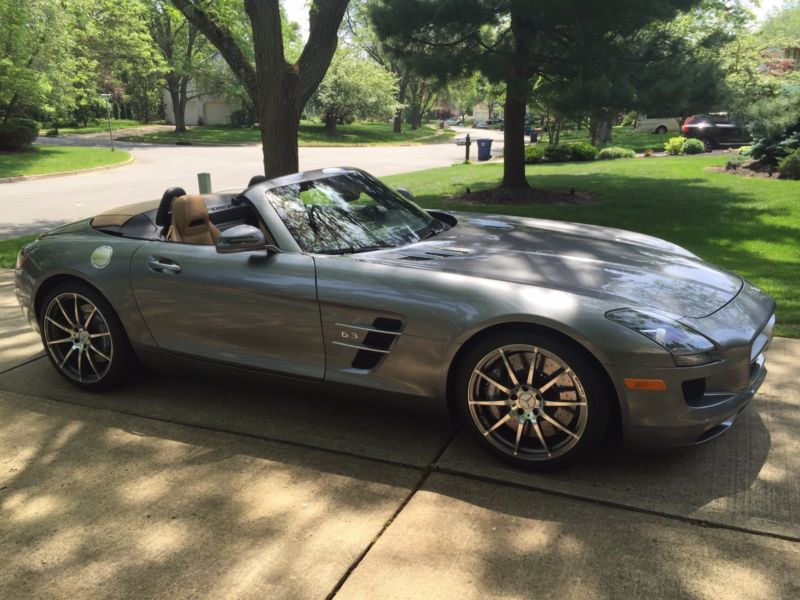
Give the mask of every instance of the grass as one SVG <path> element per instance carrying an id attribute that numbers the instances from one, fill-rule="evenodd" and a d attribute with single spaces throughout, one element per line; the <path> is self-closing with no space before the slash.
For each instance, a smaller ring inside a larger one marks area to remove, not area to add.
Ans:
<path id="1" fill-rule="evenodd" d="M 664 144 L 669 138 L 681 135 L 677 132 L 663 134 L 647 133 L 640 133 L 634 132 L 632 127 L 625 127 L 617 126 L 613 128 L 612 137 L 612 143 L 608 146 L 618 146 L 632 149 L 638 153 L 642 153 L 648 149 L 652 149 L 657 152 L 664 151 Z M 562 131 L 560 135 L 560 140 L 562 143 L 579 141 L 590 141 L 589 131 L 585 128 L 579 131 Z M 543 139 L 548 140 L 546 133 Z"/>
<path id="2" fill-rule="evenodd" d="M 32 151 L 22 152 L 0 152 L 0 178 L 72 171 L 101 166 L 112 165 L 127 161 L 130 157 L 129 153 L 118 150 L 112 153 L 109 149 L 43 145 L 36 145 Z"/>
<path id="3" fill-rule="evenodd" d="M 0 268 L 13 268 L 15 265 L 17 256 L 22 246 L 34 240 L 38 235 L 30 235 L 17 238 L 0 241 Z"/>
<path id="4" fill-rule="evenodd" d="M 85 127 L 70 127 L 58 128 L 59 135 L 75 135 L 105 132 L 108 132 L 108 121 L 100 121 Z M 111 119 L 111 128 L 115 131 L 151 125 L 156 123 L 143 123 L 135 120 L 119 119 Z M 48 128 L 43 128 L 41 134 L 44 135 Z"/>
<path id="5" fill-rule="evenodd" d="M 541 188 L 574 188 L 596 194 L 600 200 L 590 205 L 507 205 L 477 206 L 449 202 L 443 197 L 463 193 L 468 185 L 473 191 L 498 186 L 502 173 L 502 165 L 466 165 L 386 177 L 390 186 L 410 188 L 421 206 L 546 218 L 595 224 L 633 230 L 663 238 L 687 248 L 705 260 L 741 274 L 772 295 L 778 303 L 778 335 L 800 337 L 800 192 L 800 182 L 738 177 L 725 173 L 706 172 L 705 167 L 723 165 L 726 157 L 702 156 L 642 159 L 531 166 L 527 170 L 530 183 Z"/>
<path id="6" fill-rule="evenodd" d="M 356 146 L 418 144 L 443 142 L 450 139 L 456 134 L 451 130 L 437 131 L 431 127 L 425 126 L 415 131 L 405 128 L 401 134 L 393 133 L 391 124 L 383 122 L 364 122 L 339 126 L 337 134 L 332 136 L 327 133 L 323 124 L 306 121 L 301 122 L 298 138 L 300 146 Z M 157 132 L 135 136 L 124 136 L 117 138 L 126 141 L 166 144 L 184 143 L 222 145 L 253 143 L 261 143 L 260 132 L 257 128 L 238 129 L 225 126 L 193 127 L 186 133 L 178 134 L 172 131 Z"/>

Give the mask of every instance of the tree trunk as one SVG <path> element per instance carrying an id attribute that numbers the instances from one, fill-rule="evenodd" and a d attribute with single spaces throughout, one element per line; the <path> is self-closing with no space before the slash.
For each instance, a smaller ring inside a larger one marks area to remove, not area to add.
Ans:
<path id="1" fill-rule="evenodd" d="M 175 133 L 184 133 L 187 131 L 185 123 L 185 110 L 187 101 L 185 97 L 181 98 L 181 96 L 177 90 L 170 89 L 169 92 L 173 110 L 175 129 Z"/>
<path id="2" fill-rule="evenodd" d="M 402 133 L 402 109 L 398 108 L 396 111 L 393 122 L 393 131 L 396 135 Z"/>
<path id="3" fill-rule="evenodd" d="M 328 111 L 324 116 L 325 127 L 326 131 L 329 135 L 335 135 L 337 132 L 337 122 L 338 118 L 335 111 Z"/>
<path id="4" fill-rule="evenodd" d="M 506 188 L 529 188 L 525 174 L 524 151 L 524 122 L 527 98 L 524 90 L 527 88 L 527 78 L 519 82 L 512 74 L 507 81 L 508 86 L 504 110 L 504 169 L 501 187 Z"/>
<path id="5" fill-rule="evenodd" d="M 284 73 L 284 81 L 274 85 L 261 86 L 260 96 L 263 100 L 259 114 L 265 177 L 272 178 L 299 172 L 298 139 L 300 109 L 298 109 L 297 76 L 291 69 Z"/>

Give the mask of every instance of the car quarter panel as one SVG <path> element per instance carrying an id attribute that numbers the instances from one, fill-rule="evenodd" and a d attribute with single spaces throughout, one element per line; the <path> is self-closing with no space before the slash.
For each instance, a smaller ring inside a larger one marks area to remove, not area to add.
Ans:
<path id="1" fill-rule="evenodd" d="M 600 299 L 521 284 L 422 269 L 389 265 L 353 256 L 316 256 L 319 297 L 327 359 L 326 380 L 371 386 L 433 397 L 444 397 L 448 369 L 458 349 L 474 335 L 492 326 L 510 323 L 529 323 L 545 326 L 565 334 L 585 347 L 603 364 L 636 364 L 655 367 L 670 367 L 673 361 L 662 348 L 643 336 L 609 321 L 604 315 L 611 307 Z M 367 333 L 379 323 L 391 324 L 393 320 L 401 335 L 381 334 L 392 338 L 382 350 L 388 350 L 373 369 L 361 370 L 353 368 L 363 341 L 358 332 Z"/>
<path id="2" fill-rule="evenodd" d="M 24 269 L 15 271 L 17 297 L 30 324 L 38 331 L 39 327 L 34 310 L 34 303 L 41 291 L 56 277 L 68 276 L 83 280 L 99 290 L 112 306 L 119 317 L 134 347 L 152 345 L 153 341 L 140 315 L 130 288 L 129 268 L 131 257 L 143 241 L 112 236 L 92 229 L 87 220 L 56 230 L 55 234 L 43 236 L 30 245 L 28 261 Z M 108 252 L 107 248 L 111 249 L 107 265 L 103 256 Z M 93 255 L 98 249 L 102 249 L 99 254 Z"/>

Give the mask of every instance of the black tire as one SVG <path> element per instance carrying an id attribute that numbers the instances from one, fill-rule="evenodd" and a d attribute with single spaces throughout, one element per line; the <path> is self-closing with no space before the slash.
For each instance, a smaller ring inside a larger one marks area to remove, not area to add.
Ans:
<path id="1" fill-rule="evenodd" d="M 667 133 L 668 130 L 666 126 L 661 125 L 656 128 L 655 133 L 659 134 L 663 134 Z"/>
<path id="2" fill-rule="evenodd" d="M 705 151 L 707 153 L 711 152 L 715 148 L 715 144 L 712 139 L 704 138 L 700 140 L 703 142 Z"/>
<path id="3" fill-rule="evenodd" d="M 485 449 L 516 467 L 531 470 L 544 470 L 564 467 L 577 461 L 599 445 L 608 426 L 611 402 L 616 399 L 615 392 L 597 366 L 579 346 L 558 336 L 546 332 L 506 330 L 490 336 L 476 344 L 463 356 L 456 373 L 455 392 L 458 411 L 466 427 Z M 486 369 L 493 383 L 475 372 Z M 532 357 L 536 366 L 533 377 L 529 375 Z M 509 370 L 515 373 L 517 385 L 513 383 Z M 560 430 L 553 425 L 554 420 L 562 426 Z M 495 383 L 507 389 L 505 393 Z"/>
<path id="4" fill-rule="evenodd" d="M 118 386 L 125 381 L 131 367 L 137 364 L 127 336 L 114 310 L 104 297 L 88 285 L 78 281 L 70 281 L 58 284 L 47 292 L 41 306 L 39 321 L 43 344 L 50 362 L 59 374 L 76 387 L 90 391 L 102 391 Z"/>

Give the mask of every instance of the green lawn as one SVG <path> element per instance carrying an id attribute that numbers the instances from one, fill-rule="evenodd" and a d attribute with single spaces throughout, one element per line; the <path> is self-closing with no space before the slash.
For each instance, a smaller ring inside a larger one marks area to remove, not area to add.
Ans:
<path id="1" fill-rule="evenodd" d="M 64 128 L 58 128 L 59 135 L 70 135 L 95 133 L 108 131 L 108 121 L 101 121 L 95 124 L 84 127 Z M 135 120 L 119 119 L 112 119 L 111 124 L 112 130 L 122 130 L 145 126 L 155 124 L 153 123 L 143 123 Z M 42 136 L 48 128 L 43 128 L 41 132 Z"/>
<path id="2" fill-rule="evenodd" d="M 375 123 L 365 122 L 339 126 L 337 135 L 331 136 L 326 132 L 323 124 L 305 121 L 300 124 L 299 139 L 299 146 L 323 146 L 390 145 L 443 142 L 450 139 L 456 134 L 451 130 L 439 131 L 427 126 L 415 131 L 405 128 L 401 134 L 394 134 L 390 123 L 382 122 Z M 238 129 L 222 126 L 212 127 L 191 127 L 187 133 L 177 134 L 171 131 L 159 132 L 136 136 L 125 136 L 117 138 L 126 141 L 172 144 L 183 142 L 192 143 L 222 145 L 230 144 L 261 143 L 260 131 L 254 128 Z"/>
<path id="3" fill-rule="evenodd" d="M 30 235 L 12 239 L 0 241 L 0 268 L 13 268 L 15 265 L 17 256 L 22 246 L 34 240 L 38 235 Z"/>
<path id="4" fill-rule="evenodd" d="M 33 151 L 23 152 L 0 152 L 0 178 L 71 171 L 101 166 L 111 165 L 127 161 L 130 157 L 129 153 L 117 150 L 113 153 L 110 149 L 41 145 L 35 145 Z"/>
<path id="5" fill-rule="evenodd" d="M 618 146 L 632 149 L 638 153 L 643 153 L 648 148 L 661 153 L 664 149 L 664 143 L 670 138 L 681 134 L 674 132 L 665 134 L 643 133 L 638 133 L 634 132 L 632 127 L 625 127 L 617 126 L 613 128 L 611 146 Z M 562 131 L 560 137 L 561 143 L 579 141 L 589 141 L 589 131 L 585 128 L 580 131 Z M 549 141 L 546 133 L 542 140 Z"/>
<path id="6" fill-rule="evenodd" d="M 392 186 L 409 188 L 422 206 L 539 217 L 596 224 L 634 230 L 666 239 L 689 249 L 708 261 L 737 272 L 759 285 L 774 297 L 778 304 L 778 334 L 800 338 L 800 182 L 737 177 L 724 173 L 705 173 L 704 167 L 725 164 L 724 156 L 657 158 L 530 166 L 528 172 L 530 184 L 544 188 L 574 188 L 596 194 L 601 201 L 588 205 L 475 206 L 442 201 L 444 196 L 464 193 L 466 187 L 476 190 L 499 185 L 503 165 L 465 165 L 386 177 Z"/>

